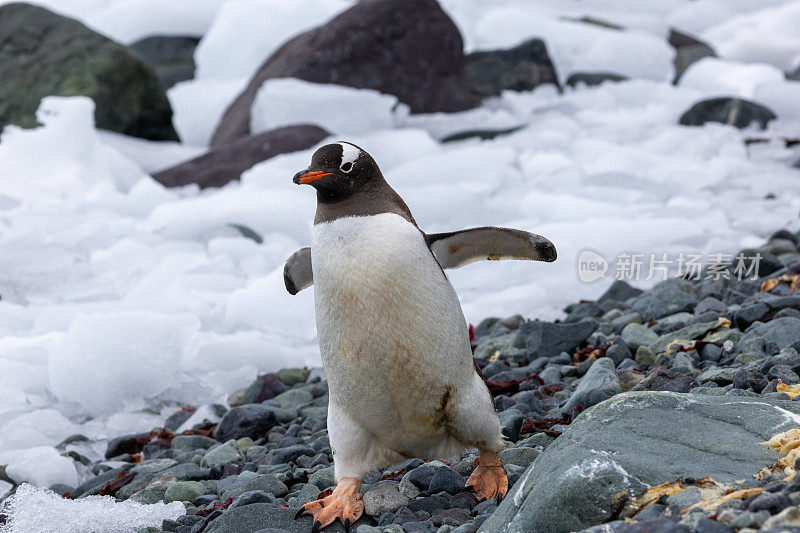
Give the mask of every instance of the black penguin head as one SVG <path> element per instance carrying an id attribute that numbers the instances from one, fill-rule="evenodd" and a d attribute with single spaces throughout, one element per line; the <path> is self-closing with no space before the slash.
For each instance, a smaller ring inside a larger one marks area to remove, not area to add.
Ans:
<path id="1" fill-rule="evenodd" d="M 371 156 L 356 145 L 344 141 L 323 146 L 313 154 L 311 163 L 308 168 L 297 173 L 292 180 L 297 184 L 308 184 L 317 189 L 318 200 L 327 203 L 335 203 L 349 198 L 365 187 L 374 178 L 380 175 L 380 170 Z"/>

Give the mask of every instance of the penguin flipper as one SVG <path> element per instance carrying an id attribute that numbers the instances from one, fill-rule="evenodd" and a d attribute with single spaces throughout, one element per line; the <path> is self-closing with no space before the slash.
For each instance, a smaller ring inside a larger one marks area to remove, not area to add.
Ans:
<path id="1" fill-rule="evenodd" d="M 313 276 L 311 258 L 311 247 L 304 247 L 297 251 L 286 261 L 284 269 L 284 280 L 287 291 L 293 295 L 313 285 Z"/>
<path id="2" fill-rule="evenodd" d="M 557 254 L 554 244 L 543 236 L 515 229 L 486 226 L 451 232 L 425 235 L 429 248 L 443 269 L 457 268 L 479 260 L 495 260 L 506 259 L 529 260 L 550 262 L 555 261 Z"/>

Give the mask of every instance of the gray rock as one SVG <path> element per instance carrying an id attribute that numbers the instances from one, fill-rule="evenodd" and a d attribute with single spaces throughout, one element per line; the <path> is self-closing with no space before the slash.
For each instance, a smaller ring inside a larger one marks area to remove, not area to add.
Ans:
<path id="1" fill-rule="evenodd" d="M 267 79 L 292 77 L 316 83 L 333 83 L 353 87 L 374 89 L 382 93 L 395 95 L 415 113 L 462 111 L 477 106 L 478 100 L 471 91 L 464 67 L 463 42 L 456 26 L 435 0 L 369 0 L 357 4 L 316 28 L 307 31 L 293 38 L 280 47 L 260 68 L 249 84 L 225 112 L 212 139 L 212 145 L 221 145 L 250 134 L 251 106 L 259 89 Z"/>
<path id="2" fill-rule="evenodd" d="M 298 408 L 312 402 L 314 398 L 310 391 L 298 388 L 292 388 L 274 397 L 272 401 L 277 403 L 282 409 Z"/>
<path id="3" fill-rule="evenodd" d="M 216 433 L 217 440 L 223 442 L 248 437 L 255 440 L 266 436 L 270 430 L 279 423 L 274 411 L 265 406 L 257 404 L 250 404 L 232 408 L 224 415 L 217 428 Z"/>
<path id="4" fill-rule="evenodd" d="M 758 123 L 761 129 L 765 129 L 768 122 L 777 118 L 771 110 L 757 103 L 740 98 L 723 97 L 703 100 L 695 104 L 680 116 L 679 122 L 681 125 L 694 126 L 702 125 L 708 122 L 715 122 L 732 125 L 738 128 L 745 128 L 753 122 Z"/>
<path id="5" fill-rule="evenodd" d="M 449 466 L 440 466 L 435 472 L 430 482 L 428 490 L 433 494 L 441 492 L 446 492 L 450 494 L 456 494 L 464 490 L 465 486 L 465 480 L 459 473 Z"/>
<path id="6" fill-rule="evenodd" d="M 172 125 L 172 111 L 164 91 L 152 70 L 143 59 L 125 47 L 91 30 L 76 20 L 59 15 L 40 7 L 22 3 L 11 3 L 0 7 L 0 93 L 0 129 L 9 123 L 29 128 L 37 125 L 35 113 L 42 98 L 49 95 L 73 96 L 82 95 L 92 98 L 95 103 L 95 119 L 97 127 L 152 140 L 178 140 Z"/>
<path id="7" fill-rule="evenodd" d="M 493 516 L 480 527 L 481 532 L 521 532 L 534 530 L 541 533 L 576 531 L 601 523 L 613 515 L 617 495 L 624 491 L 635 496 L 650 486 L 687 477 L 699 478 L 708 475 L 721 483 L 750 478 L 762 468 L 775 463 L 778 454 L 759 443 L 795 426 L 794 418 L 800 411 L 796 402 L 770 402 L 760 398 L 737 397 L 733 398 L 661 392 L 633 392 L 618 395 L 584 412 L 535 461 L 509 493 Z"/>
<path id="8" fill-rule="evenodd" d="M 242 506 L 230 509 L 214 520 L 204 529 L 202 533 L 255 533 L 264 529 L 273 528 L 294 533 L 308 533 L 312 526 L 312 519 L 310 515 L 304 515 L 295 520 L 296 508 L 283 507 L 269 503 L 255 503 L 250 505 Z M 326 529 L 325 532 L 343 533 L 344 529 L 341 523 L 337 521 Z M 365 522 L 363 518 L 353 524 L 356 528 Z"/>
<path id="9" fill-rule="evenodd" d="M 499 413 L 499 418 L 503 434 L 508 440 L 515 442 L 518 440 L 524 419 L 524 414 L 515 408 L 511 408 Z"/>
<path id="10" fill-rule="evenodd" d="M 501 461 L 505 466 L 510 464 L 527 468 L 536 458 L 540 453 L 538 449 L 527 447 L 516 447 L 503 450 L 499 454 Z"/>
<path id="11" fill-rule="evenodd" d="M 573 87 L 583 84 L 589 86 L 597 86 L 607 81 L 616 82 L 628 79 L 627 77 L 619 74 L 608 72 L 575 72 L 570 74 L 566 81 L 566 85 Z"/>
<path id="12" fill-rule="evenodd" d="M 631 350 L 636 350 L 641 346 L 649 346 L 655 343 L 658 339 L 658 335 L 647 327 L 643 325 L 635 323 L 630 323 L 623 328 L 621 335 L 623 340 Z"/>
<path id="13" fill-rule="evenodd" d="M 498 96 L 505 90 L 519 91 L 529 91 L 542 84 L 549 83 L 561 89 L 555 69 L 547 51 L 545 43 L 540 39 L 532 39 L 510 49 L 473 52 L 465 57 L 467 75 L 473 92 L 481 97 Z"/>
<path id="14" fill-rule="evenodd" d="M 562 414 L 568 414 L 574 406 L 579 405 L 588 408 L 622 392 L 613 361 L 606 356 L 597 360 L 582 379 L 573 394 L 562 409 Z"/>
<path id="15" fill-rule="evenodd" d="M 334 471 L 334 467 L 326 467 L 314 472 L 309 478 L 309 483 L 312 483 L 321 490 L 323 490 L 336 485 Z"/>
<path id="16" fill-rule="evenodd" d="M 684 72 L 694 63 L 705 57 L 716 57 L 714 50 L 707 44 L 691 36 L 671 28 L 668 40 L 670 44 L 674 48 L 676 53 L 673 61 L 675 69 L 675 74 L 673 83 L 677 83 Z"/>
<path id="17" fill-rule="evenodd" d="M 171 447 L 175 453 L 199 450 L 205 450 L 212 446 L 216 441 L 213 439 L 199 435 L 178 435 L 171 441 Z"/>
<path id="18" fill-rule="evenodd" d="M 598 303 L 604 303 L 609 301 L 616 302 L 624 302 L 630 298 L 636 297 L 642 294 L 642 290 L 633 287 L 623 280 L 615 280 L 610 286 L 608 290 L 598 299 Z"/>
<path id="19" fill-rule="evenodd" d="M 151 66 L 164 89 L 169 89 L 177 83 L 194 78 L 195 68 L 193 57 L 195 48 L 200 41 L 199 37 L 189 36 L 174 36 L 158 35 L 144 38 L 131 44 L 130 48 L 138 54 Z"/>
<path id="20" fill-rule="evenodd" d="M 386 481 L 380 481 L 375 486 L 365 493 L 362 498 L 365 506 L 365 513 L 370 516 L 380 516 L 385 513 L 394 513 L 402 507 L 406 506 L 409 503 L 410 499 L 401 493 L 396 482 Z"/>
<path id="21" fill-rule="evenodd" d="M 775 342 L 780 349 L 788 348 L 800 340 L 800 319 L 792 317 L 781 317 L 765 323 L 756 325 L 747 330 L 738 343 L 738 349 L 742 350 L 746 342 L 757 337 L 763 337 L 766 342 Z"/>
<path id="22" fill-rule="evenodd" d="M 222 500 L 224 501 L 231 497 L 235 498 L 245 493 L 253 491 L 263 491 L 277 497 L 285 496 L 288 492 L 288 487 L 273 474 L 258 474 L 246 471 L 235 477 L 235 480 L 226 486 L 225 491 L 220 495 Z"/>
<path id="23" fill-rule="evenodd" d="M 533 352 L 535 356 L 542 356 L 551 357 L 564 352 L 571 353 L 596 330 L 595 322 L 585 321 L 574 323 L 557 324 L 548 322 L 532 321 L 521 324 L 519 331 L 525 341 L 527 349 Z"/>
<path id="24" fill-rule="evenodd" d="M 692 284 L 686 281 L 674 278 L 660 283 L 647 292 L 638 297 L 633 304 L 632 309 L 640 314 L 644 322 L 664 317 L 681 312 L 692 311 L 697 302 L 697 298 L 694 294 Z"/>
<path id="25" fill-rule="evenodd" d="M 203 467 L 211 468 L 215 466 L 221 466 L 231 461 L 242 460 L 244 457 L 238 449 L 235 440 L 230 440 L 225 443 L 217 447 L 212 449 L 205 453 L 201 461 L 200 466 Z"/>

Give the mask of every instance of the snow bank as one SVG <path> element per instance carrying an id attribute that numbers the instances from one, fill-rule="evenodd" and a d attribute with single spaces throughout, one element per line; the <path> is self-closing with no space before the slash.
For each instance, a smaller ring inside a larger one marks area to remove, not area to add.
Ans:
<path id="1" fill-rule="evenodd" d="M 148 311 L 126 311 L 77 316 L 59 346 L 51 355 L 48 366 L 51 388 L 60 400 L 79 403 L 87 412 L 102 413 L 119 409 L 130 399 L 151 397 L 168 388 L 178 373 L 181 359 L 186 354 L 188 340 L 199 325 L 193 317 L 168 316 Z"/>
<path id="2" fill-rule="evenodd" d="M 249 79 L 243 77 L 230 79 L 197 79 L 180 82 L 167 91 L 167 95 L 173 110 L 173 124 L 182 142 L 193 145 L 203 146 L 208 144 L 223 114 L 236 97 L 245 87 Z"/>
<path id="3" fill-rule="evenodd" d="M 255 134 L 282 126 L 297 124 L 315 124 L 335 134 L 353 135 L 380 129 L 388 129 L 398 124 L 408 113 L 407 106 L 399 103 L 395 96 L 383 94 L 371 89 L 363 89 L 334 85 L 313 83 L 293 78 L 267 80 L 259 89 L 251 109 L 251 133 Z"/>
<path id="4" fill-rule="evenodd" d="M 5 509 L 9 516 L 5 526 L 0 527 L 1 533 L 134 533 L 140 529 L 151 526 L 159 527 L 164 519 L 173 519 L 185 514 L 185 508 L 179 501 L 168 504 L 159 503 L 150 505 L 139 504 L 129 500 L 117 503 L 113 497 L 105 496 L 91 496 L 77 500 L 65 499 L 51 491 L 26 484 L 19 487 L 13 497 L 9 499 Z"/>
<path id="5" fill-rule="evenodd" d="M 750 62 L 769 63 L 784 71 L 790 71 L 800 66 L 800 2 L 790 1 L 780 5 L 772 6 L 750 13 L 733 16 L 705 30 L 701 37 L 709 42 L 721 57 L 742 62 Z"/>
<path id="6" fill-rule="evenodd" d="M 57 483 L 62 483 L 75 488 L 78 483 L 78 477 L 74 462 L 70 458 L 60 455 L 56 449 L 50 446 L 36 447 L 0 452 L 0 464 L 5 465 L 8 476 L 17 483 L 27 482 L 39 486 L 50 486 Z"/>
<path id="7" fill-rule="evenodd" d="M 195 51 L 196 75 L 198 79 L 223 79 L 250 78 L 262 63 L 284 42 L 304 31 L 318 26 L 353 4 L 353 0 L 305 0 L 301 2 L 288 2 L 281 0 L 240 0 L 223 4 L 213 23 Z"/>

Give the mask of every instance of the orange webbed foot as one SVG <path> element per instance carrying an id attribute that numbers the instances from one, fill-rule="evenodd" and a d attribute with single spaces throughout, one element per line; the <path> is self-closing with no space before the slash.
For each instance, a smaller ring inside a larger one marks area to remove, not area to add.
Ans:
<path id="1" fill-rule="evenodd" d="M 314 520 L 311 533 L 316 533 L 338 519 L 343 523 L 345 530 L 349 530 L 350 526 L 361 517 L 364 507 L 359 490 L 362 482 L 356 478 L 342 478 L 332 493 L 324 498 L 310 502 L 302 506 L 294 518 L 298 518 L 304 514 L 311 514 Z"/>
<path id="2" fill-rule="evenodd" d="M 483 500 L 498 497 L 502 498 L 507 493 L 508 487 L 508 478 L 497 453 L 481 450 L 478 458 L 476 458 L 476 467 L 472 474 L 466 482 L 466 486 L 471 486 L 476 493 L 479 499 Z"/>

